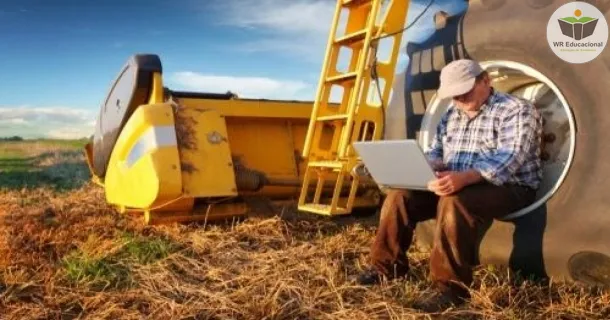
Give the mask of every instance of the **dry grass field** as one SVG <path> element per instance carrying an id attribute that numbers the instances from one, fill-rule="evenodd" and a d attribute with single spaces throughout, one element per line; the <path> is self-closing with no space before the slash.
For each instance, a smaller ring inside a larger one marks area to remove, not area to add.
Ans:
<path id="1" fill-rule="evenodd" d="M 366 264 L 367 253 L 376 227 L 376 216 L 330 219 L 297 213 L 291 208 L 272 208 L 268 211 L 252 213 L 245 221 L 220 224 L 180 224 L 157 226 L 144 226 L 142 217 L 119 214 L 105 204 L 103 190 L 88 182 L 89 174 L 77 142 L 38 142 L 4 143 L 0 144 L 0 319 L 420 319 L 433 318 L 456 319 L 610 319 L 610 294 L 570 283 L 553 282 L 543 285 L 517 279 L 504 268 L 482 267 L 477 271 L 470 304 L 438 315 L 426 315 L 411 308 L 412 302 L 426 294 L 430 283 L 426 280 L 428 253 L 415 247 L 411 252 L 414 262 L 414 280 L 391 282 L 369 288 L 356 285 L 352 279 Z"/>

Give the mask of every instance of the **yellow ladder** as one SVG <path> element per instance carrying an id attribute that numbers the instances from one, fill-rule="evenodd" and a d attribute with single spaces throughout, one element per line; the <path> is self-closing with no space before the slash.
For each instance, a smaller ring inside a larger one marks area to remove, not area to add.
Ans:
<path id="1" fill-rule="evenodd" d="M 354 141 L 377 140 L 382 137 L 385 113 L 382 102 L 388 101 L 394 77 L 394 72 L 402 37 L 403 28 L 410 0 L 337 0 L 335 12 L 328 40 L 326 53 L 316 96 L 304 145 L 303 157 L 308 160 L 298 205 L 299 210 L 326 215 L 337 215 L 351 213 L 359 184 L 359 177 L 351 172 L 359 160 L 351 145 Z M 389 50 L 390 56 L 387 61 L 377 61 L 377 51 L 380 39 L 388 39 L 393 42 Z M 349 53 L 351 49 L 351 56 L 347 70 L 338 70 L 337 65 L 343 52 Z M 341 96 L 338 103 L 330 103 L 332 89 L 340 90 Z M 332 191 L 332 197 L 325 203 L 321 202 L 324 189 L 330 186 Z M 337 37 L 338 26 L 342 21 L 346 22 L 344 33 Z M 373 87 L 372 80 L 383 80 L 384 88 Z M 310 184 L 313 177 L 318 181 L 311 195 Z M 380 102 L 370 101 L 370 93 L 379 98 Z M 350 180 L 348 193 L 344 187 L 346 179 Z M 374 71 L 378 79 L 372 79 L 370 71 Z M 334 185 L 327 185 L 326 181 L 334 181 Z M 383 17 L 379 16 L 382 9 L 385 9 Z"/>

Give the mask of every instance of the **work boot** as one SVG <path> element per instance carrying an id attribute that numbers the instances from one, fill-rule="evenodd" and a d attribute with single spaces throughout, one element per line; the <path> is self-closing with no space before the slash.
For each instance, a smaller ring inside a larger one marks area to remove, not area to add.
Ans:
<path id="1" fill-rule="evenodd" d="M 356 282 L 361 285 L 366 286 L 374 285 L 379 284 L 384 280 L 389 281 L 397 279 L 400 280 L 408 280 L 408 272 L 400 275 L 388 276 L 380 272 L 373 268 L 364 271 L 357 277 Z"/>
<path id="2" fill-rule="evenodd" d="M 458 307 L 464 304 L 466 300 L 453 293 L 450 291 L 441 291 L 435 290 L 434 292 L 424 297 L 420 300 L 414 303 L 413 306 L 414 309 L 418 309 L 427 313 L 437 313 L 442 312 L 450 308 Z"/>
<path id="3" fill-rule="evenodd" d="M 357 277 L 356 282 L 360 285 L 366 286 L 370 286 L 380 284 L 383 280 L 387 280 L 387 277 L 381 273 L 374 269 L 369 269 L 364 271 Z"/>

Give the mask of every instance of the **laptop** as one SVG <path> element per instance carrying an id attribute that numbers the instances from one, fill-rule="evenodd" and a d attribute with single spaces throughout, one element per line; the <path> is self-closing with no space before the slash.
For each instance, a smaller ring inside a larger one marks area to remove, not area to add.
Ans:
<path id="1" fill-rule="evenodd" d="M 416 140 L 384 140 L 379 141 L 354 142 L 353 145 L 356 151 L 363 161 L 365 166 L 377 184 L 383 187 L 401 189 L 427 190 L 427 185 L 429 181 L 436 179 L 434 171 L 428 162 L 423 151 Z"/>

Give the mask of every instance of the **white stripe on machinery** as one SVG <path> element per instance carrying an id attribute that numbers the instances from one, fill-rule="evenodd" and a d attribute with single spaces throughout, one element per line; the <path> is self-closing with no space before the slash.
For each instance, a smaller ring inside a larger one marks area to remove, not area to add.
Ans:
<path id="1" fill-rule="evenodd" d="M 170 146 L 177 146 L 177 140 L 174 126 L 155 126 L 150 128 L 139 138 L 130 151 L 126 159 L 128 168 L 130 167 L 138 161 L 141 157 L 150 152 L 161 147 Z"/>

